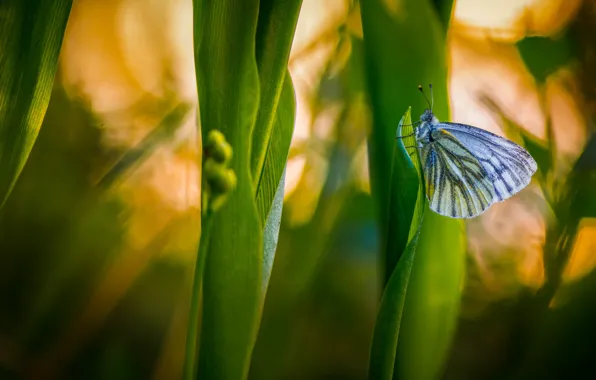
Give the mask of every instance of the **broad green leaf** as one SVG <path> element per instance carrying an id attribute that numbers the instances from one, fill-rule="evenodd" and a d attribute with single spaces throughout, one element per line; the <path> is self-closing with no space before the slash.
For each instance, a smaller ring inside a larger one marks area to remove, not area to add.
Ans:
<path id="1" fill-rule="evenodd" d="M 447 63 L 445 49 L 445 25 L 441 24 L 439 17 L 429 0 L 361 0 L 361 9 L 368 85 L 373 114 L 373 128 L 369 137 L 369 159 L 372 195 L 377 200 L 384 262 L 389 268 L 403 252 L 385 250 L 389 245 L 389 236 L 398 235 L 404 237 L 410 226 L 404 212 L 402 225 L 389 227 L 389 210 L 394 192 L 408 193 L 405 188 L 394 189 L 387 180 L 389 174 L 401 176 L 407 181 L 407 171 L 400 173 L 391 166 L 399 167 L 392 160 L 396 125 L 403 111 L 412 105 L 415 113 L 420 114 L 428 105 L 416 88 L 421 83 L 428 92 L 427 83 L 432 82 L 434 95 L 434 112 L 441 121 L 449 118 L 447 86 Z M 440 371 L 450 344 L 457 316 L 460 299 L 460 285 L 464 268 L 465 247 L 463 222 L 436 215 L 427 208 L 421 229 L 401 322 L 394 377 L 408 379 L 426 379 L 435 377 Z M 393 177 L 391 183 L 397 183 Z"/>
<path id="2" fill-rule="evenodd" d="M 259 81 L 255 53 L 255 41 L 259 0 L 238 2 L 231 0 L 194 0 L 195 60 L 199 96 L 201 131 L 204 142 L 209 131 L 213 129 L 219 129 L 233 148 L 233 156 L 230 165 L 237 175 L 237 187 L 230 195 L 226 203 L 213 217 L 211 234 L 202 238 L 210 239 L 206 257 L 203 281 L 203 308 L 198 370 L 197 379 L 246 379 L 251 354 L 258 329 L 261 297 L 263 248 L 262 227 L 255 201 L 255 190 L 250 170 L 250 155 L 252 135 L 259 99 Z"/>
<path id="3" fill-rule="evenodd" d="M 24 165 L 36 139 L 48 105 L 56 71 L 58 58 L 67 22 L 72 4 L 72 0 L 5 0 L 0 2 L 0 180 L 0 207 L 4 204 Z"/>
<path id="4" fill-rule="evenodd" d="M 302 0 L 261 0 L 259 6 L 258 24 L 256 39 L 256 54 L 260 83 L 260 93 L 261 99 L 253 134 L 253 141 L 251 157 L 251 167 L 253 179 L 258 184 L 262 172 L 276 120 L 276 111 L 282 95 L 282 90 L 285 86 L 284 78 L 290 76 L 286 74 L 288 60 Z M 280 179 L 281 170 L 275 174 Z M 263 224 L 265 219 L 261 214 Z"/>

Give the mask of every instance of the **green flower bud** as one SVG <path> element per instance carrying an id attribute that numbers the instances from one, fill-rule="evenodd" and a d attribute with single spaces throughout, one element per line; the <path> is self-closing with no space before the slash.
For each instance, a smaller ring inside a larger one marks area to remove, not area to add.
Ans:
<path id="1" fill-rule="evenodd" d="M 217 176 L 213 177 L 210 184 L 213 191 L 212 197 L 209 202 L 209 206 L 211 210 L 216 211 L 220 209 L 225 203 L 229 195 L 235 188 L 237 184 L 237 178 L 234 171 L 232 169 L 228 169 L 224 171 L 218 171 Z"/>
<path id="2" fill-rule="evenodd" d="M 237 184 L 237 178 L 234 171 L 228 168 L 228 163 L 231 159 L 233 154 L 233 150 L 229 143 L 225 140 L 225 136 L 219 130 L 211 130 L 205 140 L 204 149 L 203 178 L 205 186 L 202 203 L 202 208 L 214 211 L 218 210 L 225 202 L 228 196 L 235 188 Z"/>
<path id="3" fill-rule="evenodd" d="M 229 193 L 234 190 L 237 184 L 237 178 L 234 171 L 231 169 L 216 171 L 216 175 L 211 178 L 210 184 L 213 190 L 214 194 L 224 194 Z"/>
<path id="4" fill-rule="evenodd" d="M 203 166 L 203 176 L 209 184 L 212 182 L 214 178 L 218 176 L 220 172 L 225 172 L 226 166 L 218 162 L 211 158 L 207 158 Z"/>
<path id="5" fill-rule="evenodd" d="M 211 155 L 217 162 L 222 163 L 228 163 L 231 159 L 233 155 L 233 150 L 231 146 L 226 142 L 224 140 L 224 143 L 217 146 L 217 148 L 210 152 Z"/>
<path id="6" fill-rule="evenodd" d="M 225 136 L 218 130 L 212 130 L 208 133 L 204 146 L 207 148 L 212 149 L 216 146 L 222 143 L 226 142 Z"/>
<path id="7" fill-rule="evenodd" d="M 233 150 L 229 143 L 226 140 L 224 135 L 218 130 L 211 130 L 207 136 L 207 140 L 205 144 L 205 151 L 208 156 L 214 158 L 217 162 L 222 163 L 227 163 L 231 159 L 233 154 Z"/>

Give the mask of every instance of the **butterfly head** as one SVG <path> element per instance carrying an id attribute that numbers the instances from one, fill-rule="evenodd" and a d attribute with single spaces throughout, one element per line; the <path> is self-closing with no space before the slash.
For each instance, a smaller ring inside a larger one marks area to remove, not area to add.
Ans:
<path id="1" fill-rule="evenodd" d="M 428 123 L 433 124 L 438 122 L 438 120 L 435 116 L 430 109 L 426 109 L 422 115 L 421 115 L 420 119 L 424 124 L 425 122 Z"/>
<path id="2" fill-rule="evenodd" d="M 420 118 L 420 124 L 418 128 L 416 128 L 416 135 L 417 141 L 424 143 L 429 143 L 433 141 L 432 136 L 434 129 L 435 124 L 439 123 L 439 120 L 435 116 L 430 109 L 426 109 Z"/>

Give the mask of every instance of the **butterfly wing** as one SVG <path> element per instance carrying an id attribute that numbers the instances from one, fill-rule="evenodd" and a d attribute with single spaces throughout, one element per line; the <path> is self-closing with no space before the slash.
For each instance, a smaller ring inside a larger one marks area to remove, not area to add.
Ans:
<path id="1" fill-rule="evenodd" d="M 530 154 L 522 147 L 509 140 L 484 130 L 463 124 L 443 122 L 436 125 L 437 129 L 447 131 L 452 135 L 469 150 L 484 168 L 493 184 L 496 196 L 496 201 L 502 201 L 512 196 L 528 185 L 537 169 L 537 164 Z"/>
<path id="2" fill-rule="evenodd" d="M 442 215 L 454 218 L 470 218 L 481 214 L 492 204 L 495 197 L 494 187 L 485 169 L 468 149 L 452 135 L 448 132 L 437 129 L 433 135 L 433 141 L 422 145 L 420 149 L 421 161 L 425 178 L 427 196 L 429 200 L 429 205 L 432 210 Z"/>

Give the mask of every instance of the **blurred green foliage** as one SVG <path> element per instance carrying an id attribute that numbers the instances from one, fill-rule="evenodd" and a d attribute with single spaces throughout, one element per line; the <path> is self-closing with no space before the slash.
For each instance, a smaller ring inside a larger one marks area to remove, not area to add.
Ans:
<path id="1" fill-rule="evenodd" d="M 112 378 L 101 376 L 104 366 L 103 358 L 114 344 L 124 344 L 129 368 L 136 376 L 151 373 L 165 332 L 170 322 L 172 309 L 168 304 L 176 301 L 182 294 L 184 266 L 180 263 L 154 262 L 145 277 L 130 281 L 134 284 L 146 283 L 121 299 L 115 299 L 116 305 L 109 318 L 99 321 L 100 326 L 87 326 L 83 332 L 77 327 L 90 298 L 99 285 L 107 269 L 118 262 L 126 227 L 128 208 L 122 199 L 107 192 L 108 187 L 96 188 L 89 175 L 105 172 L 123 152 L 106 149 L 101 143 L 101 126 L 84 105 L 73 101 L 58 87 L 54 92 L 40 135 L 13 193 L 0 215 L 1 303 L 2 339 L 14 349 L 11 356 L 2 358 L 2 367 L 11 371 L 16 378 L 31 377 L 36 378 L 42 373 L 69 378 Z M 156 301 L 160 304 L 161 315 L 150 316 Z M 136 319 L 154 321 L 150 325 L 131 322 Z M 68 370 L 57 360 L 67 360 Z M 152 249 L 163 249 L 163 243 L 159 243 Z M 131 323 L 137 327 L 134 335 L 130 327 Z M 162 289 L 164 298 L 155 291 Z M 63 351 L 71 349 L 77 347 L 75 352 Z M 140 347 L 151 349 L 139 352 Z"/>
<path id="2" fill-rule="evenodd" d="M 0 207 L 3 205 L 26 161 L 38 134 L 49 101 L 64 33 L 72 4 L 72 0 L 8 0 L 0 3 L 0 43 L 2 47 L 0 59 Z"/>

